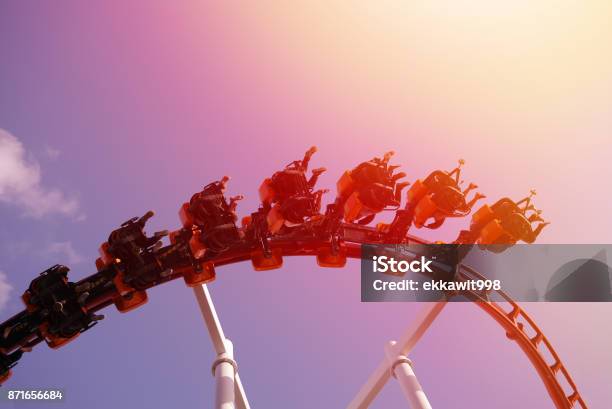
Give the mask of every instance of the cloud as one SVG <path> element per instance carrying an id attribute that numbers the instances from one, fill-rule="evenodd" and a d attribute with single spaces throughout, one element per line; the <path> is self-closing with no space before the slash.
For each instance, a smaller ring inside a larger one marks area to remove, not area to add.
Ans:
<path id="1" fill-rule="evenodd" d="M 59 189 L 46 187 L 41 184 L 41 172 L 39 164 L 35 160 L 26 158 L 26 151 L 23 145 L 17 138 L 6 131 L 0 129 L 0 202 L 9 203 L 21 207 L 26 215 L 38 218 L 51 214 L 62 214 L 80 220 L 84 218 L 80 210 L 78 201 L 74 198 L 68 197 Z"/>
<path id="2" fill-rule="evenodd" d="M 56 261 L 61 264 L 77 264 L 83 262 L 84 258 L 75 250 L 71 242 L 66 241 L 64 242 L 55 242 L 50 244 L 45 248 L 44 253 L 47 256 L 60 256 L 64 259 Z"/>
<path id="3" fill-rule="evenodd" d="M 8 283 L 6 275 L 2 272 L 0 272 L 0 311 L 2 311 L 6 305 L 8 301 L 10 293 L 13 289 L 11 285 Z"/>

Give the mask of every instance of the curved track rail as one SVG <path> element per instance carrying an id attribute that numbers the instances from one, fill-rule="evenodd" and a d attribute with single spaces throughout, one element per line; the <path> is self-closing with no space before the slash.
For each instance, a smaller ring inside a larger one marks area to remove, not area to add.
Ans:
<path id="1" fill-rule="evenodd" d="M 568 371 L 564 365 L 550 342 L 528 314 L 507 294 L 501 291 L 494 291 L 511 307 L 508 312 L 499 302 L 491 301 L 488 293 L 468 292 L 460 294 L 470 299 L 500 325 L 504 328 L 509 339 L 516 342 L 528 358 L 542 380 L 549 395 L 557 408 L 587 407 Z M 461 265 L 456 280 L 484 279 L 484 277 L 470 267 Z"/>
<path id="2" fill-rule="evenodd" d="M 509 338 L 517 343 L 535 368 L 556 407 L 560 409 L 568 409 L 576 407 L 587 408 L 571 377 L 547 338 L 525 311 L 506 294 L 500 291 L 495 292 L 512 308 L 507 312 L 501 304 L 490 300 L 489 293 L 472 291 L 459 292 L 448 296 L 465 296 L 502 326 Z M 369 227 L 345 224 L 342 245 L 347 257 L 359 259 L 361 255 L 361 244 L 384 243 L 383 237 L 375 230 Z M 316 256 L 322 247 L 329 246 L 329 242 L 316 239 L 296 241 L 288 237 L 278 237 L 270 240 L 270 247 L 281 251 L 284 256 Z M 209 261 L 218 266 L 251 260 L 251 248 L 242 248 L 222 255 Z M 88 300 L 86 307 L 88 311 L 96 312 L 113 303 L 113 295 L 110 291 Z M 456 280 L 465 280 L 483 278 L 480 274 L 468 266 L 459 265 Z M 34 333 L 15 346 L 26 350 L 43 341 L 39 333 Z M 182 272 L 178 269 L 156 284 L 146 287 L 149 288 L 180 277 Z M 407 242 L 423 244 L 423 240 L 409 235 Z M 8 321 L 14 320 L 27 312 L 23 311 Z M 562 385 L 562 381 L 570 388 L 568 392 Z M 78 285 L 87 281 L 89 277 L 76 283 Z M 552 363 L 547 361 L 546 355 L 552 359 Z"/>
<path id="3" fill-rule="evenodd" d="M 447 296 L 465 296 L 503 327 L 509 339 L 514 340 L 529 359 L 539 375 L 556 407 L 560 409 L 568 409 L 576 407 L 587 408 L 567 370 L 547 338 L 523 309 L 506 294 L 500 291 L 496 291 L 498 297 L 508 303 L 510 307 L 508 312 L 503 308 L 501 303 L 491 301 L 490 292 L 465 291 Z M 350 258 L 361 259 L 361 244 L 385 244 L 385 236 L 372 227 L 342 223 L 341 227 L 343 239 L 340 243 L 342 251 Z M 282 252 L 282 256 L 316 256 L 322 248 L 330 246 L 330 240 L 322 240 L 315 236 L 299 238 L 279 235 L 270 239 L 270 249 Z M 222 254 L 206 261 L 217 266 L 221 266 L 251 260 L 253 247 L 244 246 Z M 101 291 L 88 299 L 84 307 L 89 312 L 97 312 L 112 304 L 116 295 L 111 290 Z M 19 350 L 29 350 L 35 345 L 45 340 L 40 331 L 34 331 L 11 346 L 2 348 L 4 353 Z M 190 268 L 187 264 L 173 269 L 170 274 L 145 287 L 150 288 L 180 277 Z M 465 280 L 483 278 L 478 272 L 467 266 L 459 264 L 455 280 Z M 13 317 L 3 324 L 4 328 L 9 328 L 12 322 L 18 322 L 29 312 L 26 310 Z M 95 281 L 97 275 L 104 274 L 103 270 L 76 283 L 77 286 L 89 282 Z M 425 240 L 409 235 L 404 243 L 425 244 Z"/>

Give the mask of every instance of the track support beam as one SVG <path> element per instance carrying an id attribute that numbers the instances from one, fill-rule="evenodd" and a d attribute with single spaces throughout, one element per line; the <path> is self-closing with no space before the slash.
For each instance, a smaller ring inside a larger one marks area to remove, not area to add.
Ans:
<path id="1" fill-rule="evenodd" d="M 395 357 L 400 356 L 406 357 L 431 325 L 435 319 L 440 313 L 446 304 L 446 299 L 436 302 L 428 303 L 417 315 L 411 326 L 406 330 L 398 342 L 394 345 L 393 352 Z M 389 360 L 386 355 L 382 361 L 346 408 L 349 409 L 367 409 L 391 376 L 393 365 L 397 359 Z M 414 409 L 429 408 L 431 406 L 414 406 Z"/>
<path id="2" fill-rule="evenodd" d="M 392 375 L 396 378 L 405 396 L 409 403 L 411 409 L 432 409 L 430 404 L 414 372 L 412 361 L 404 355 L 397 353 L 397 345 L 396 341 L 390 341 L 386 346 L 385 351 L 389 366 L 390 366 Z"/>
<path id="3" fill-rule="evenodd" d="M 216 386 L 216 390 L 215 409 L 250 409 L 250 407 L 240 378 L 237 369 L 237 365 L 233 355 L 233 345 L 231 341 L 225 337 L 220 321 L 217 314 L 209 291 L 205 284 L 192 287 L 206 325 L 211 340 L 218 358 L 213 363 L 212 371 L 217 381 Z"/>

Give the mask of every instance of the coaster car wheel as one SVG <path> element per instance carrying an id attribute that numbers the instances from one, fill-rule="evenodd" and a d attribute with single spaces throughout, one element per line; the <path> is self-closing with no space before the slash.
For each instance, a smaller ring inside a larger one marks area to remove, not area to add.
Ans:
<path id="1" fill-rule="evenodd" d="M 262 250 L 256 250 L 251 253 L 251 259 L 253 267 L 257 271 L 263 271 L 275 269 L 282 267 L 283 262 L 282 255 L 282 251 L 279 247 L 271 250 L 271 255 L 267 258 Z"/>
<path id="2" fill-rule="evenodd" d="M 146 303 L 148 299 L 146 291 L 142 290 L 143 291 L 134 291 L 125 295 L 121 295 L 116 298 L 114 302 L 116 307 L 119 312 L 124 313 L 128 312 L 141 306 Z"/>
<path id="3" fill-rule="evenodd" d="M 4 384 L 12 375 L 12 371 L 10 369 L 8 370 L 2 374 L 0 374 L 0 385 Z"/>
<path id="4" fill-rule="evenodd" d="M 204 284 L 209 283 L 215 280 L 216 276 L 214 265 L 212 262 L 201 263 L 201 271 L 196 271 L 192 269 L 186 271 L 183 275 L 184 280 L 187 286 L 193 287 Z"/>
<path id="5" fill-rule="evenodd" d="M 55 349 L 62 347 L 75 339 L 79 336 L 79 332 L 73 336 L 69 338 L 65 338 L 52 336 L 51 338 L 47 337 L 45 337 L 45 341 L 50 348 Z"/>
<path id="6" fill-rule="evenodd" d="M 341 268 L 346 265 L 347 257 L 346 248 L 342 246 L 334 253 L 332 250 L 331 246 L 327 246 L 318 248 L 317 257 L 317 263 L 320 267 Z"/>
<path id="7" fill-rule="evenodd" d="M 42 335 L 46 343 L 49 347 L 53 349 L 57 349 L 67 344 L 78 337 L 80 334 L 80 332 L 76 332 L 74 335 L 67 337 L 62 337 L 48 332 L 48 324 L 43 324 L 40 328 L 41 335 Z"/>

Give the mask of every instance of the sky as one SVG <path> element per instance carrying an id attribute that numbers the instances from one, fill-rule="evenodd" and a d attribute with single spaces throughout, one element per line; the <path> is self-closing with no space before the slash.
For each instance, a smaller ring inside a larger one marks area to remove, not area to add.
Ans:
<path id="1" fill-rule="evenodd" d="M 610 190 L 602 178 L 611 173 L 612 86 L 611 3 L 595 1 L 454 1 L 406 2 L 386 0 L 375 2 L 356 1 L 260 2 L 26 2 L 0 2 L 0 319 L 6 319 L 23 308 L 19 296 L 33 277 L 56 262 L 69 265 L 73 281 L 93 273 L 98 247 L 119 224 L 150 209 L 157 211 L 148 231 L 179 227 L 178 207 L 209 181 L 232 175 L 228 193 L 246 195 L 237 210 L 243 216 L 257 208 L 257 189 L 261 181 L 315 144 L 320 148 L 311 165 L 328 167 L 318 184 L 332 189 L 344 170 L 391 149 L 411 182 L 435 169 L 452 169 L 460 157 L 467 161 L 462 174 L 492 201 L 504 196 L 520 199 L 537 188 L 536 204 L 551 223 L 538 238 L 540 243 L 611 243 Z M 318 268 L 313 258 L 287 259 L 282 269 L 255 273 L 247 263 L 220 268 L 210 289 L 228 337 L 232 339 L 246 391 L 254 408 L 343 408 L 383 357 L 383 343 L 400 335 L 420 306 L 414 303 L 361 304 L 359 300 L 359 264 L 351 261 L 343 270 Z M 64 408 L 161 407 L 212 408 L 213 379 L 209 369 L 214 356 L 191 290 L 178 280 L 150 291 L 148 305 L 126 315 L 107 308 L 105 321 L 57 352 L 42 346 L 23 356 L 7 388 L 64 389 Z M 410 356 L 433 407 L 549 408 L 553 406 L 532 366 L 496 324 L 471 304 L 449 304 Z M 590 407 L 605 408 L 610 399 L 610 304 L 526 304 L 526 308 L 556 348 Z M 389 382 L 373 408 L 406 408 L 399 386 Z M 469 220 L 453 220 L 440 230 L 412 232 L 428 239 L 451 240 Z"/>

